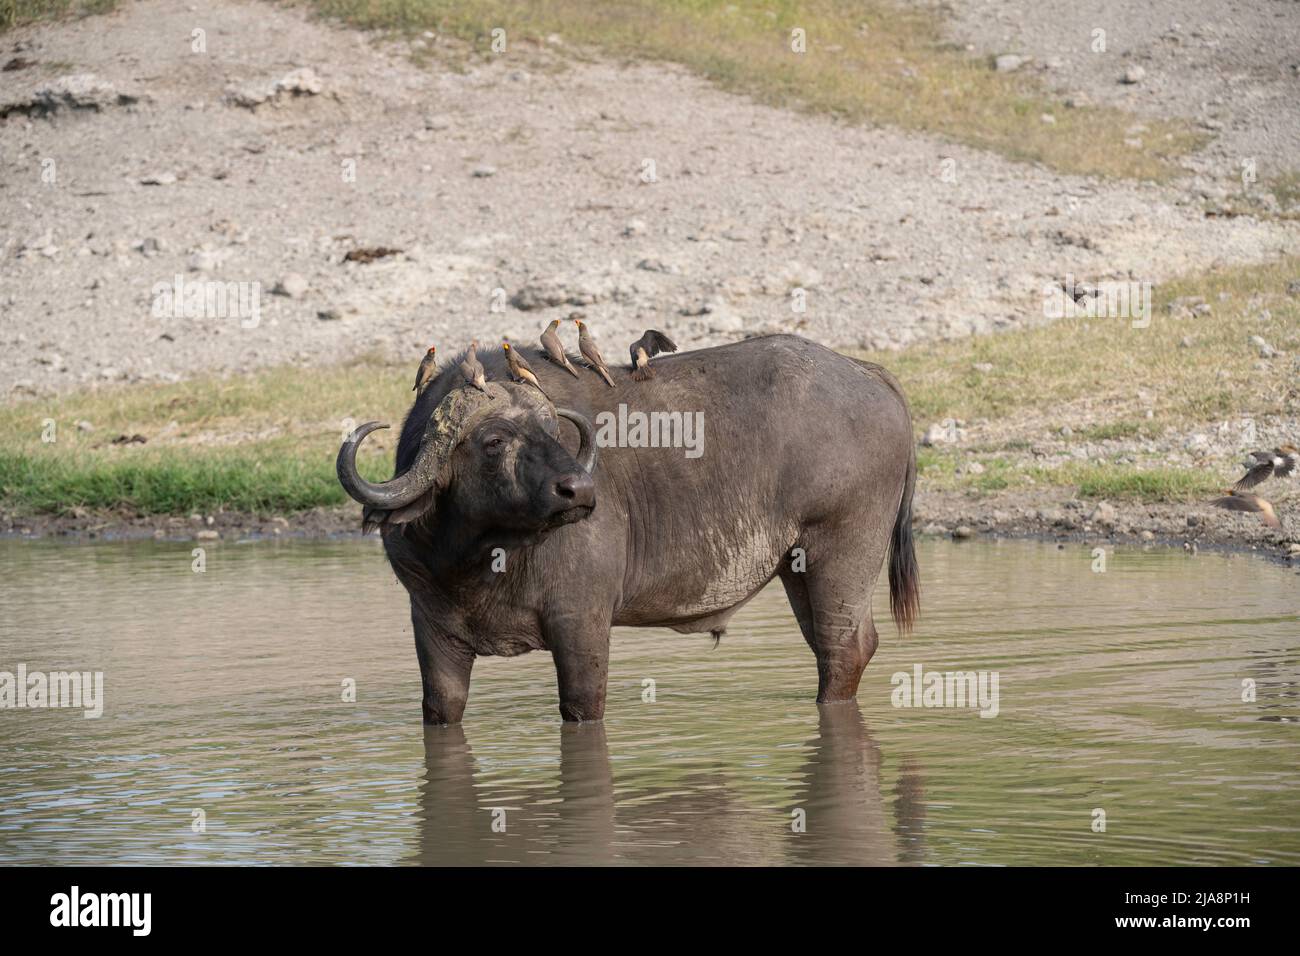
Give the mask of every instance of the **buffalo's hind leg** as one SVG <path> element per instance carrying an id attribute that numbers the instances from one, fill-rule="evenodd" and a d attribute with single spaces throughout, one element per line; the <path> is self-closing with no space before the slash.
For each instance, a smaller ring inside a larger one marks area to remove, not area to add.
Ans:
<path id="1" fill-rule="evenodd" d="M 869 581 L 864 579 L 863 568 L 872 565 L 853 562 L 836 562 L 829 565 L 813 566 L 803 573 L 784 568 L 780 575 L 801 630 L 817 661 L 819 678 L 817 701 L 824 704 L 855 699 L 862 674 L 878 646 L 878 637 L 871 615 L 871 595 L 875 574 Z M 838 567 L 844 567 L 843 573 L 836 573 Z"/>
<path id="2" fill-rule="evenodd" d="M 412 605 L 412 620 L 423 688 L 422 706 L 424 722 L 428 724 L 456 724 L 460 722 L 467 703 L 471 672 L 475 655 L 468 648 L 445 639 L 439 639 L 413 600 Z"/>

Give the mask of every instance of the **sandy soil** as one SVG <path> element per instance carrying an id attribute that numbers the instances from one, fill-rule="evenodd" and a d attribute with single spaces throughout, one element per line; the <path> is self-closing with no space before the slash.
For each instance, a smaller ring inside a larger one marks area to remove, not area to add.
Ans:
<path id="1" fill-rule="evenodd" d="M 1245 262 L 1300 249 L 1300 223 L 1206 217 L 1193 182 L 1161 187 L 1065 177 L 917 135 L 867 129 L 752 104 L 670 67 L 587 62 L 521 44 L 488 64 L 470 60 L 454 41 L 417 39 L 425 65 L 415 63 L 411 41 L 386 41 L 312 20 L 301 9 L 219 0 L 195 8 L 167 0 L 126 1 L 113 15 L 13 31 L 2 53 L 35 63 L 0 75 L 0 220 L 0 396 L 23 397 L 118 381 L 174 380 L 201 371 L 236 371 L 285 362 L 324 363 L 367 351 L 414 360 L 431 342 L 450 353 L 472 336 L 532 339 L 549 319 L 582 307 L 609 355 L 649 325 L 691 347 L 767 330 L 794 330 L 832 345 L 896 346 L 924 337 L 962 335 L 1042 321 L 1042 285 L 1063 277 L 1159 279 L 1216 262 Z M 1259 15 L 1222 17 L 1224 46 L 1193 45 L 1170 61 L 1235 90 L 1213 109 L 1255 149 L 1293 156 L 1295 118 L 1264 120 L 1291 80 L 1236 69 L 1255 35 L 1290 36 L 1298 6 L 1269 0 Z M 182 318 L 156 315 L 158 285 L 189 281 L 260 283 L 259 313 Z M 1091 72 L 1091 60 L 1062 52 L 1061 74 L 1159 113 L 1168 104 L 1153 89 L 1194 97 L 1180 73 L 1116 93 L 1113 68 Z M 1155 50 L 1121 17 L 1112 33 L 1115 65 Z M 1049 7 L 1017 1 L 1025 36 L 1051 35 Z M 991 4 L 955 4 L 954 30 L 982 21 Z M 345 260 L 349 251 L 380 246 L 402 251 L 366 264 Z M 1141 29 L 1163 29 L 1163 4 L 1147 4 Z M 190 51 L 194 28 L 206 30 L 206 53 Z M 941 180 L 944 158 L 956 159 L 957 182 Z M 792 311 L 795 288 L 807 289 L 806 312 Z M 1236 51 L 1230 64 L 1216 66 L 1215 49 Z M 1001 46 L 996 26 L 976 38 Z M 646 160 L 654 161 L 656 182 L 643 181 Z"/>

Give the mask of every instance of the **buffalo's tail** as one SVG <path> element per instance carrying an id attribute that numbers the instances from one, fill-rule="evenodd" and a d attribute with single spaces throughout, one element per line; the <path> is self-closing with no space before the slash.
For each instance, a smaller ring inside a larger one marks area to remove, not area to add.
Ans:
<path id="1" fill-rule="evenodd" d="M 890 608 L 896 624 L 902 633 L 910 633 L 920 610 L 919 569 L 917 563 L 912 528 L 912 505 L 916 474 L 916 454 L 914 443 L 910 451 L 904 487 L 891 537 L 889 564 Z"/>
<path id="2" fill-rule="evenodd" d="M 903 490 L 891 536 L 889 565 L 890 605 L 892 615 L 899 630 L 905 634 L 911 631 L 920 611 L 920 584 L 912 528 L 912 508 L 917 468 L 915 441 L 912 436 L 910 408 L 900 383 L 890 372 L 878 364 L 861 359 L 851 359 L 866 372 L 882 381 L 895 393 L 907 414 L 909 447 L 909 456 Z"/>

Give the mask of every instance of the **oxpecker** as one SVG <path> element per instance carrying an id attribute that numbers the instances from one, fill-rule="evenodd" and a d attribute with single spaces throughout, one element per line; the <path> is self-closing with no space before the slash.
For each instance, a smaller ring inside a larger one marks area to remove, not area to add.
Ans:
<path id="1" fill-rule="evenodd" d="M 411 390 L 420 391 L 433 375 L 436 368 L 436 347 L 430 346 L 422 360 L 418 368 L 414 386 Z"/>
<path id="2" fill-rule="evenodd" d="M 660 352 L 675 352 L 678 348 L 663 332 L 647 328 L 642 337 L 630 345 L 629 352 L 633 369 L 632 376 L 634 380 L 643 381 L 654 377 L 654 372 L 650 365 L 650 359 Z"/>
<path id="3" fill-rule="evenodd" d="M 560 321 L 556 319 L 551 321 L 547 328 L 541 335 L 540 342 L 547 357 L 554 363 L 565 369 L 576 378 L 580 376 L 571 364 L 566 354 L 562 343 L 557 333 Z"/>
<path id="4" fill-rule="evenodd" d="M 616 387 L 594 339 L 589 333 L 585 324 L 580 318 L 573 318 L 579 330 L 579 351 L 593 369 L 597 371 L 607 384 L 612 388 Z"/>

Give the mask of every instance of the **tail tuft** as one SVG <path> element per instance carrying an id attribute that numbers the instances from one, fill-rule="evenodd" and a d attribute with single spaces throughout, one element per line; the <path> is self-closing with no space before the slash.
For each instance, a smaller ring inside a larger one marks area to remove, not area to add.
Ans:
<path id="1" fill-rule="evenodd" d="M 910 453 L 904 488 L 891 537 L 889 567 L 890 603 L 891 613 L 900 632 L 906 634 L 911 632 L 920 611 L 919 569 L 917 564 L 912 529 L 912 501 L 914 492 L 916 472 L 915 447 Z"/>

